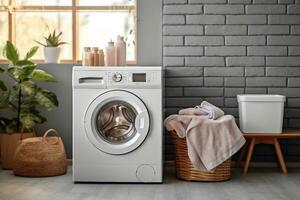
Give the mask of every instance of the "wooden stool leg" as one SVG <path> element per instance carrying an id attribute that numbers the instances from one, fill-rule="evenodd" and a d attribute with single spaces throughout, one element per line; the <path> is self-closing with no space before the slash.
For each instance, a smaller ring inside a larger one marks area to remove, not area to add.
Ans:
<path id="1" fill-rule="evenodd" d="M 280 145 L 277 139 L 275 137 L 274 139 L 274 144 L 277 156 L 282 172 L 282 173 L 287 174 L 287 170 L 284 159 L 282 153 Z"/>
<path id="2" fill-rule="evenodd" d="M 250 142 L 250 143 L 246 159 L 244 169 L 244 174 L 247 174 L 249 166 L 253 151 L 255 144 L 255 138 L 252 138 Z"/>
<path id="3" fill-rule="evenodd" d="M 247 148 L 247 144 L 248 146 L 247 142 L 248 144 L 247 140 L 246 142 L 242 148 L 237 162 L 236 165 L 237 167 L 241 167 L 242 165 L 242 161 Z"/>

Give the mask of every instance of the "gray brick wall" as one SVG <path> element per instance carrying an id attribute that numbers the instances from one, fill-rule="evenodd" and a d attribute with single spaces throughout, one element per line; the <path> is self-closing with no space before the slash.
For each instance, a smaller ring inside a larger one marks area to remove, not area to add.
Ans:
<path id="1" fill-rule="evenodd" d="M 300 128 L 300 0 L 164 0 L 163 17 L 163 60 L 166 71 L 166 115 L 176 113 L 179 109 L 197 105 L 203 100 L 207 100 L 223 108 L 227 114 L 233 114 L 238 120 L 238 110 L 236 95 L 245 93 L 256 94 L 281 94 L 287 96 L 284 125 L 291 128 Z M 287 160 L 294 161 L 300 161 L 300 141 L 283 141 L 282 146 Z M 271 147 L 262 146 L 255 150 L 255 159 L 261 161 L 275 161 L 274 152 Z M 172 145 L 166 133 L 166 159 L 172 159 Z"/>

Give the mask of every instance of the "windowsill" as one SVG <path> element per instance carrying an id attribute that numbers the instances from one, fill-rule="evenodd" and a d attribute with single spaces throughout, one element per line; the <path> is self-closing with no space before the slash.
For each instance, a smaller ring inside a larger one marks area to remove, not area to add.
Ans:
<path id="1" fill-rule="evenodd" d="M 73 62 L 70 60 L 63 60 L 59 63 L 46 63 L 42 60 L 33 60 L 34 63 L 39 64 L 43 64 L 47 65 L 51 64 L 60 65 L 74 65 L 79 66 L 83 65 L 81 63 L 81 61 Z M 134 66 L 136 65 L 136 61 L 128 61 L 127 64 L 127 66 Z M 0 64 L 7 64 L 9 63 L 5 60 L 0 60 Z"/>

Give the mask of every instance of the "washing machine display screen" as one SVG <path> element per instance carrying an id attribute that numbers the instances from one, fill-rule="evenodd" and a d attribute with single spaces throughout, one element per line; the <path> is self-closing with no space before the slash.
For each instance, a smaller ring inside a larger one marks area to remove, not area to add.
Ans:
<path id="1" fill-rule="evenodd" d="M 135 125 L 136 111 L 131 105 L 125 102 L 121 101 L 113 101 L 108 103 L 101 107 L 97 114 L 96 123 L 96 128 L 98 133 L 101 138 L 110 143 L 118 144 L 126 142 L 133 138 L 136 133 Z"/>
<path id="2" fill-rule="evenodd" d="M 132 76 L 132 81 L 135 82 L 146 82 L 146 73 L 133 73 Z"/>

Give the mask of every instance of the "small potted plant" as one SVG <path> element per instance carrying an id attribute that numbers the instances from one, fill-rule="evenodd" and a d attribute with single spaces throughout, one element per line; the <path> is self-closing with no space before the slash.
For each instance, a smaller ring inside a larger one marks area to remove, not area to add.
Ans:
<path id="1" fill-rule="evenodd" d="M 43 108 L 49 111 L 59 104 L 56 95 L 52 92 L 37 86 L 36 81 L 51 82 L 56 82 L 55 78 L 50 74 L 38 68 L 30 59 L 37 51 L 39 47 L 34 47 L 29 50 L 24 59 L 20 59 L 18 51 L 11 42 L 7 41 L 6 45 L 4 48 L 4 56 L 8 59 L 9 64 L 6 70 L 1 69 L 1 73 L 5 73 L 12 81 L 9 87 L 4 85 L 3 81 L 0 82 L 0 107 L 1 111 L 0 122 L 0 128 L 3 133 L 1 138 L 1 159 L 2 167 L 6 169 L 11 169 L 13 164 L 13 157 L 19 141 L 20 139 L 33 136 L 35 126 L 45 122 L 46 118 L 41 115 L 39 110 Z"/>
<path id="2" fill-rule="evenodd" d="M 62 45 L 67 43 L 62 41 L 61 40 L 62 33 L 61 31 L 58 35 L 55 30 L 51 33 L 49 30 L 49 35 L 46 37 L 44 37 L 45 41 L 45 43 L 44 43 L 37 41 L 36 42 L 41 45 L 44 46 L 44 51 L 45 63 L 58 63 L 59 61 L 59 59 L 61 48 L 58 47 Z"/>

